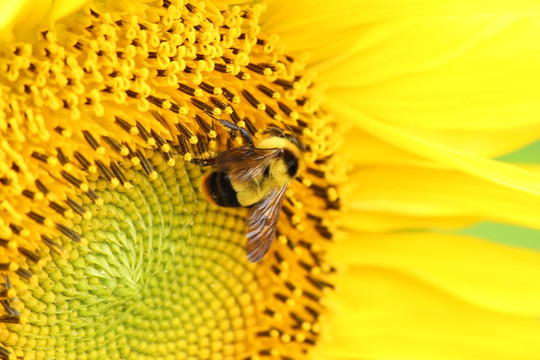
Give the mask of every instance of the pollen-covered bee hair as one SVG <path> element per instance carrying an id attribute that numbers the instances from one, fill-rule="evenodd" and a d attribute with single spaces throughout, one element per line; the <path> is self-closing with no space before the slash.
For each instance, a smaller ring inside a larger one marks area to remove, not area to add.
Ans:
<path id="1" fill-rule="evenodd" d="M 302 165 L 302 152 L 304 148 L 300 141 L 292 133 L 288 134 L 278 127 L 271 126 L 262 133 L 266 136 L 255 145 L 251 136 L 247 130 L 225 120 L 219 120 L 220 124 L 225 127 L 227 131 L 240 133 L 245 145 L 227 150 L 220 153 L 213 159 L 204 160 L 200 165 L 210 165 L 215 166 L 215 170 L 205 175 L 202 182 L 202 191 L 210 202 L 223 207 L 248 207 L 246 254 L 249 262 L 258 262 L 267 253 L 273 240 L 287 186 L 296 175 Z"/>

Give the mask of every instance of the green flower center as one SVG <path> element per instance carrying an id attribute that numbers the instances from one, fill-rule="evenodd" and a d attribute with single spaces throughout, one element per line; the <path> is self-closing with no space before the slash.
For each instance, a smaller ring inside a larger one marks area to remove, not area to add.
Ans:
<path id="1" fill-rule="evenodd" d="M 201 173 L 198 167 L 181 163 L 171 168 L 158 156 L 150 157 L 159 176 L 152 180 L 143 172 L 127 169 L 126 174 L 133 186 L 130 190 L 119 190 L 103 180 L 90 184 L 105 202 L 102 206 L 86 204 L 94 216 L 90 220 L 82 219 L 73 228 L 89 240 L 88 246 L 72 246 L 66 241 L 67 259 L 55 254 L 38 274 L 40 284 L 18 296 L 26 305 L 22 315 L 28 319 L 27 323 L 10 325 L 18 333 L 16 341 L 8 341 L 8 345 L 32 350 L 37 358 L 104 358 L 111 359 L 172 358 L 178 359 L 193 357 L 207 359 L 222 355 L 237 356 L 245 354 L 249 327 L 255 323 L 256 298 L 261 296 L 250 265 L 244 259 L 244 211 L 220 209 L 204 200 L 197 186 Z"/>

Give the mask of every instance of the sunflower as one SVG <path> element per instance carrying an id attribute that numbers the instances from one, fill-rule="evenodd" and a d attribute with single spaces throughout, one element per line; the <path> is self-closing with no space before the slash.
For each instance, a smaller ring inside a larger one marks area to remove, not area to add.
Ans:
<path id="1" fill-rule="evenodd" d="M 306 2 L 234 3 L 164 0 L 145 2 L 40 3 L 33 7 L 19 3 L 4 6 L 0 51 L 0 157 L 1 204 L 0 231 L 0 359 L 308 359 L 535 359 L 539 357 L 540 257 L 535 251 L 486 241 L 455 231 L 485 220 L 538 229 L 539 182 L 538 168 L 495 159 L 534 142 L 539 136 L 540 45 L 535 44 L 540 8 L 533 2 L 357 2 Z M 201 192 L 202 163 L 229 149 L 244 145 L 243 136 L 222 125 L 224 120 L 251 134 L 257 143 L 272 125 L 291 132 L 303 143 L 305 168 L 287 188 L 272 248 L 258 264 L 248 263 L 245 253 L 246 209 L 222 208 L 209 203 Z"/>

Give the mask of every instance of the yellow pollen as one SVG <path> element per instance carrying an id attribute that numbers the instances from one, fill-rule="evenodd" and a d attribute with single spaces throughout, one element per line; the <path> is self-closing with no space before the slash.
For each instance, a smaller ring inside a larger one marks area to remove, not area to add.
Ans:
<path id="1" fill-rule="evenodd" d="M 274 357 L 278 357 L 279 355 L 279 351 L 277 349 L 273 349 L 270 351 L 270 355 Z"/>
<path id="2" fill-rule="evenodd" d="M 12 250 L 16 250 L 18 247 L 17 242 L 14 240 L 10 240 L 7 245 L 8 249 Z"/>
<path id="3" fill-rule="evenodd" d="M 291 336 L 288 334 L 283 334 L 281 337 L 281 341 L 285 343 L 289 343 L 291 340 Z"/>

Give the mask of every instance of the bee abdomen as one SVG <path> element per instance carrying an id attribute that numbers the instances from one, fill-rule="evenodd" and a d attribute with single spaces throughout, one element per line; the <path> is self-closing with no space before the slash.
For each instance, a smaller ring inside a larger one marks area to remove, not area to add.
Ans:
<path id="1" fill-rule="evenodd" d="M 237 198 L 237 194 L 232 185 L 228 173 L 216 171 L 209 174 L 203 181 L 203 189 L 204 191 L 212 202 L 219 206 L 226 207 L 239 207 L 241 206 Z"/>

